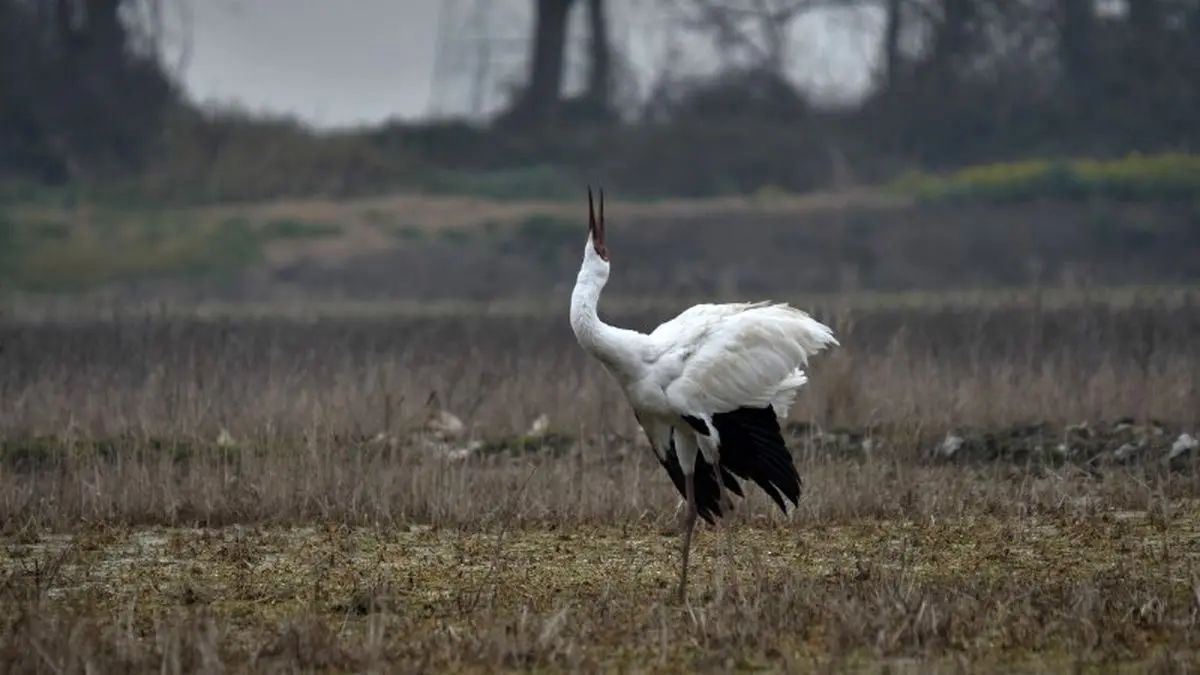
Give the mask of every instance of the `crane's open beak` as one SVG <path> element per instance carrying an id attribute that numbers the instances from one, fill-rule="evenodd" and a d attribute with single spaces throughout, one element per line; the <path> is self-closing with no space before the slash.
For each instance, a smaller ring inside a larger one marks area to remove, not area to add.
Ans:
<path id="1" fill-rule="evenodd" d="M 605 243 L 604 195 L 602 187 L 599 191 L 599 211 L 597 216 L 591 187 L 588 188 L 589 208 L 589 231 L 595 251 L 603 260 L 608 261 L 608 255 Z"/>

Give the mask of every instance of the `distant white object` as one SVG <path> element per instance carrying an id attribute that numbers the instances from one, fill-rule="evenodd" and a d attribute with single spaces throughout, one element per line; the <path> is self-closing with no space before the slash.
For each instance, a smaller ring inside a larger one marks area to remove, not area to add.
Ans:
<path id="1" fill-rule="evenodd" d="M 1116 462 L 1124 464 L 1134 459 L 1138 449 L 1131 443 L 1124 443 L 1116 449 L 1113 454 L 1113 458 Z"/>
<path id="2" fill-rule="evenodd" d="M 217 436 L 216 443 L 218 447 L 227 448 L 232 447 L 236 445 L 236 441 L 227 429 L 222 428 Z"/>
<path id="3" fill-rule="evenodd" d="M 598 217 L 589 187 L 589 235 L 571 301 L 570 322 L 578 343 L 607 369 L 620 384 L 659 461 L 689 505 L 682 533 L 679 593 L 681 602 L 685 596 L 691 536 L 698 515 L 711 524 L 732 506 L 726 491 L 745 497 L 739 478 L 757 483 L 787 514 L 785 499 L 797 506 L 802 484 L 779 426 L 807 378 L 802 369 L 809 357 L 837 343 L 830 328 L 784 303 L 763 302 L 695 305 L 647 334 L 608 325 L 598 318 L 598 301 L 609 276 L 610 264 L 605 240 L 604 203 L 601 190 Z"/>
<path id="4" fill-rule="evenodd" d="M 444 410 L 436 410 L 431 413 L 426 423 L 426 430 L 441 438 L 447 439 L 461 437 L 465 431 L 465 425 L 456 415 Z"/>
<path id="5" fill-rule="evenodd" d="M 549 416 L 542 412 L 533 422 L 524 435 L 529 438 L 539 438 L 545 435 L 549 427 Z"/>
<path id="6" fill-rule="evenodd" d="M 939 448 L 939 453 L 941 457 L 948 459 L 954 456 L 962 447 L 964 443 L 964 439 L 960 436 L 953 434 L 947 434 Z"/>
<path id="7" fill-rule="evenodd" d="M 1174 460 L 1180 456 L 1197 448 L 1200 444 L 1195 438 L 1186 433 L 1182 433 L 1176 440 L 1172 446 L 1168 456 L 1168 460 Z"/>
<path id="8" fill-rule="evenodd" d="M 462 446 L 454 447 L 446 446 L 442 447 L 442 455 L 444 459 L 457 462 L 466 460 L 475 454 L 483 445 L 482 441 L 474 440 Z"/>

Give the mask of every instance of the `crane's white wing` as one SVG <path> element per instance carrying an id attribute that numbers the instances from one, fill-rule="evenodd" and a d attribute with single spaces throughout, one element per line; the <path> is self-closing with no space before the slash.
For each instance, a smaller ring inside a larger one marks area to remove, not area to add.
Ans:
<path id="1" fill-rule="evenodd" d="M 762 302 L 728 303 L 717 304 L 705 303 L 695 305 L 685 310 L 673 318 L 659 325 L 648 335 L 654 342 L 665 345 L 695 344 L 706 331 L 714 324 L 733 315 L 757 308 L 771 306 L 769 301 Z"/>
<path id="2" fill-rule="evenodd" d="M 777 385 L 771 404 L 774 409 L 776 416 L 781 422 L 787 418 L 790 409 L 794 402 L 799 389 L 808 381 L 804 372 L 797 367 L 785 380 Z"/>
<path id="3" fill-rule="evenodd" d="M 770 405 L 778 411 L 782 405 L 790 405 L 796 390 L 807 380 L 799 367 L 807 364 L 808 357 L 837 342 L 830 329 L 801 311 L 784 304 L 755 303 L 717 318 L 718 310 L 701 310 L 695 314 L 699 321 L 685 323 L 672 335 L 686 341 L 676 343 L 676 348 L 684 351 L 680 371 L 665 388 L 668 401 L 680 414 L 689 415 L 722 413 L 748 406 L 759 407 Z"/>
<path id="4" fill-rule="evenodd" d="M 733 303 L 702 303 L 688 308 L 672 319 L 660 325 L 649 335 L 657 344 L 672 348 L 693 348 L 701 344 L 712 328 L 722 320 L 743 312 L 773 306 L 771 301 Z M 808 382 L 804 371 L 797 367 L 777 385 L 771 403 L 779 420 L 786 418 L 800 388 Z"/>

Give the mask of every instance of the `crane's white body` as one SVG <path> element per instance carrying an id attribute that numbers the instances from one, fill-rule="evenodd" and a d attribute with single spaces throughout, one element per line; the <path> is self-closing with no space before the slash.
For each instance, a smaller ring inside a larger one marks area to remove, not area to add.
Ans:
<path id="1" fill-rule="evenodd" d="M 714 479 L 705 489 L 719 491 L 723 503 L 726 489 L 742 494 L 733 475 L 723 479 L 721 422 L 719 416 L 753 415 L 751 426 L 739 427 L 740 422 L 726 421 L 723 426 L 738 438 L 729 439 L 738 452 L 745 453 L 758 466 L 737 465 L 725 457 L 735 474 L 752 478 L 770 492 L 767 482 L 782 474 L 793 503 L 799 496 L 799 479 L 779 431 L 778 421 L 786 417 L 798 391 L 807 381 L 804 369 L 809 357 L 837 343 L 830 328 L 785 303 L 762 302 L 695 305 L 647 334 L 611 326 L 598 319 L 598 301 L 609 275 L 609 263 L 603 237 L 603 196 L 599 221 L 593 215 L 583 260 L 571 298 L 570 323 L 579 344 L 605 366 L 622 388 L 660 463 L 669 471 L 692 508 L 684 533 L 680 596 L 686 585 L 687 555 L 696 514 L 695 474 L 698 456 L 702 456 Z M 771 496 L 786 510 L 782 500 L 775 492 Z"/>
<path id="2" fill-rule="evenodd" d="M 747 407 L 771 405 L 779 419 L 785 419 L 798 391 L 808 380 L 803 370 L 810 356 L 837 342 L 830 328 L 788 304 L 764 302 L 695 305 L 646 334 L 601 323 L 595 308 L 608 275 L 608 263 L 595 254 L 590 237 L 572 298 L 571 324 L 578 341 L 604 365 L 620 385 L 660 460 L 664 457 L 673 429 L 682 465 L 686 474 L 698 450 L 710 464 L 719 462 L 720 435 L 712 425 L 712 415 Z M 683 420 L 684 415 L 701 419 L 712 433 L 700 435 Z"/>
<path id="3" fill-rule="evenodd" d="M 836 342 L 830 330 L 801 311 L 781 303 L 702 304 L 693 306 L 647 335 L 627 330 L 608 336 L 620 357 L 596 355 L 621 386 L 659 458 L 663 460 L 673 430 L 685 473 L 699 450 L 711 465 L 719 463 L 720 434 L 712 425 L 712 415 L 747 407 L 771 406 L 779 419 L 785 419 L 799 389 L 808 381 L 803 369 L 809 356 Z M 684 422 L 683 415 L 698 418 L 709 427 L 710 433 L 702 436 Z M 575 329 L 582 342 L 593 337 L 584 326 Z"/>

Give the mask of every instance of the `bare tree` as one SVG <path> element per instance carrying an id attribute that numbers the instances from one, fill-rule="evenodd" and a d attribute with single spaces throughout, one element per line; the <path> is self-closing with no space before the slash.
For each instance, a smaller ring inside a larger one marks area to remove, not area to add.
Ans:
<path id="1" fill-rule="evenodd" d="M 880 59 L 882 80 L 881 84 L 885 91 L 890 91 L 896 86 L 901 59 L 900 50 L 900 39 L 903 29 L 903 18 L 904 0 L 885 0 L 885 22 L 880 53 Z"/>
<path id="2" fill-rule="evenodd" d="M 612 72 L 613 62 L 605 0 L 587 0 L 590 33 L 589 46 L 588 81 L 585 98 L 594 106 L 601 110 L 609 107 L 612 93 Z"/>
<path id="3" fill-rule="evenodd" d="M 535 19 L 527 82 L 517 106 L 519 117 L 532 124 L 546 122 L 555 116 L 560 100 L 564 71 L 569 14 L 576 0 L 535 0 Z"/>
<path id="4" fill-rule="evenodd" d="M 1092 98 L 1093 33 L 1095 20 L 1092 0 L 1057 0 L 1058 20 L 1058 40 L 1059 58 L 1062 64 L 1064 79 L 1068 89 L 1076 102 L 1086 105 Z"/>
<path id="5" fill-rule="evenodd" d="M 677 4 L 680 22 L 685 28 L 708 35 L 726 67 L 738 65 L 766 69 L 774 73 L 782 73 L 787 61 L 787 33 L 794 19 L 813 4 L 812 0 L 754 0 L 748 3 L 735 3 L 718 0 L 680 0 Z"/>
<path id="6" fill-rule="evenodd" d="M 534 0 L 534 23 L 526 82 L 511 109 L 502 117 L 501 122 L 525 128 L 542 128 L 556 121 L 564 110 L 563 89 L 570 13 L 577 4 L 574 0 Z M 585 0 L 589 26 L 588 69 L 586 92 L 574 107 L 586 111 L 588 117 L 606 117 L 611 107 L 613 58 L 605 0 Z"/>
<path id="7" fill-rule="evenodd" d="M 0 69 L 0 123 L 0 169 L 32 172 L 54 182 L 75 179 L 116 168 L 132 168 L 156 135 L 160 113 L 179 96 L 175 85 L 159 58 L 155 17 L 159 0 L 48 0 L 36 3 L 13 0 L 0 0 L 0 35 L 0 62 L 23 64 L 18 68 Z"/>
<path id="8" fill-rule="evenodd" d="M 789 32 L 795 21 L 814 11 L 876 5 L 880 0 L 675 0 L 673 7 L 679 24 L 689 30 L 708 35 L 726 67 L 747 67 L 781 74 L 785 71 L 790 55 Z"/>

